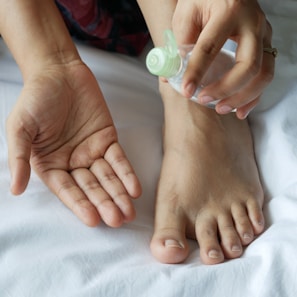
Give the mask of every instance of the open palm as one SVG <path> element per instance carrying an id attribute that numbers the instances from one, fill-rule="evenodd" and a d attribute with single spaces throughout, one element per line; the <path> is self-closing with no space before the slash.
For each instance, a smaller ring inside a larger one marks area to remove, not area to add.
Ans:
<path id="1" fill-rule="evenodd" d="M 56 65 L 51 67 L 26 81 L 18 101 L 10 115 L 7 122 L 7 129 L 9 152 L 9 162 L 12 175 L 12 184 L 11 189 L 14 194 L 20 194 L 25 190 L 30 176 L 30 164 L 47 186 L 87 225 L 94 226 L 98 224 L 101 219 L 107 224 L 113 227 L 119 227 L 124 222 L 132 220 L 135 214 L 131 199 L 139 196 L 141 191 L 139 182 L 118 141 L 116 131 L 111 117 L 97 82 L 93 75 L 87 66 L 81 62 L 66 66 Z"/>

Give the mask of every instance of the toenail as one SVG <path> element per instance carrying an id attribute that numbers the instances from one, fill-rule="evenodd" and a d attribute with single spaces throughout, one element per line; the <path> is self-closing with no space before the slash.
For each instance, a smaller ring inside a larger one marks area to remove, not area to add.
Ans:
<path id="1" fill-rule="evenodd" d="M 171 247 L 180 248 L 184 248 L 184 245 L 178 241 L 176 240 L 171 239 L 167 239 L 166 241 L 165 239 L 165 246 L 168 247 L 173 248 Z"/>
<path id="2" fill-rule="evenodd" d="M 246 240 L 252 240 L 253 238 L 253 236 L 249 233 L 244 233 L 243 238 Z"/>
<path id="3" fill-rule="evenodd" d="M 264 224 L 264 220 L 262 220 L 258 222 L 258 225 L 263 226 Z"/>
<path id="4" fill-rule="evenodd" d="M 219 251 L 212 249 L 214 250 L 210 250 L 208 254 L 209 258 L 217 259 L 220 258 L 221 254 Z"/>
<path id="5" fill-rule="evenodd" d="M 240 246 L 238 245 L 234 245 L 233 247 L 232 245 L 231 251 L 234 252 L 241 252 L 242 250 Z"/>

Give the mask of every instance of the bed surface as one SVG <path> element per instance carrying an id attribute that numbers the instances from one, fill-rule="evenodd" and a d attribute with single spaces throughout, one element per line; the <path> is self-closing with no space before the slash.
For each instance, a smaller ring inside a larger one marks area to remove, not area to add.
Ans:
<path id="1" fill-rule="evenodd" d="M 0 297 L 44 297 L 48 296 L 79 297 L 157 296 L 168 297 L 217 296 L 252 297 L 297 296 L 297 100 L 297 0 L 267 1 L 261 2 L 274 28 L 273 45 L 279 49 L 279 55 L 276 61 L 276 73 L 274 81 L 263 96 L 264 102 L 250 118 L 255 144 L 256 155 L 265 191 L 265 201 L 264 210 L 267 223 L 266 231 L 249 246 L 240 259 L 227 261 L 220 265 L 210 266 L 203 265 L 199 258 L 199 252 L 196 242 L 191 242 L 191 253 L 186 262 L 178 265 L 159 264 L 150 253 L 149 244 L 153 229 L 154 197 L 162 156 L 161 138 L 162 118 L 162 106 L 156 87 L 156 79 L 149 75 L 141 61 L 118 55 L 111 54 L 79 45 L 79 50 L 85 62 L 91 67 L 103 90 L 119 133 L 120 141 L 140 178 L 143 186 L 143 195 L 135 204 L 137 211 L 137 219 L 119 229 L 111 229 L 102 224 L 95 228 L 86 227 L 51 193 L 33 173 L 27 191 L 20 197 L 13 197 L 9 191 L 10 177 L 7 164 L 7 149 L 5 133 L 5 119 L 14 104 L 22 86 L 22 79 L 18 69 L 2 41 L 0 41 L 0 217 Z M 276 103 L 269 109 L 267 102 Z"/>

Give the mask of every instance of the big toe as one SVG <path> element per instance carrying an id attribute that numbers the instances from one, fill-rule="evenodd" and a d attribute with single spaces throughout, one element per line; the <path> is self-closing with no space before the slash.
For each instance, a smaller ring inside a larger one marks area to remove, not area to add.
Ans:
<path id="1" fill-rule="evenodd" d="M 154 234 L 150 245 L 152 253 L 156 259 L 163 263 L 174 264 L 183 262 L 187 257 L 189 253 L 189 249 L 187 240 L 185 234 L 185 225 L 182 219 L 177 217 L 173 214 L 163 215 L 159 220 L 157 214 L 156 218 Z"/>

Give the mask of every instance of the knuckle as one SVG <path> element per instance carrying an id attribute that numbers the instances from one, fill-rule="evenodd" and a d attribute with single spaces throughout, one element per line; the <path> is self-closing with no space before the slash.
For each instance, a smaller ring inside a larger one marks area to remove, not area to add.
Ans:
<path id="1" fill-rule="evenodd" d="M 249 64 L 250 72 L 253 75 L 255 75 L 260 71 L 262 63 L 261 59 L 260 59 L 256 57 L 252 59 L 250 65 Z"/>
<path id="2" fill-rule="evenodd" d="M 74 190 L 75 190 L 75 186 L 72 182 L 66 181 L 68 182 L 63 182 L 57 190 L 57 195 L 58 197 L 62 197 L 65 192 L 70 192 Z"/>
<path id="3" fill-rule="evenodd" d="M 247 77 L 252 78 L 256 76 L 259 72 L 261 68 L 261 61 L 255 57 L 256 58 L 252 58 L 249 62 L 248 60 L 246 63 L 245 69 L 246 68 L 245 72 L 247 75 Z"/>
<path id="4" fill-rule="evenodd" d="M 75 212 L 76 209 L 91 209 L 92 207 L 89 201 L 90 200 L 87 200 L 83 198 L 80 199 L 76 200 L 75 200 L 71 206 L 70 204 L 70 209 Z"/>
<path id="5" fill-rule="evenodd" d="M 273 80 L 274 76 L 274 70 L 269 69 L 265 68 L 264 68 L 262 69 L 261 70 L 260 75 L 261 79 L 267 83 L 269 83 Z"/>
<path id="6" fill-rule="evenodd" d="M 262 11 L 264 10 L 258 10 L 258 19 L 260 24 L 263 24 L 264 27 L 266 27 L 266 25 L 268 22 L 266 18 L 266 16 L 264 12 Z"/>
<path id="7" fill-rule="evenodd" d="M 112 197 L 115 202 L 118 203 L 120 201 L 127 202 L 128 197 L 129 197 L 125 191 L 123 191 L 115 193 Z M 130 204 L 126 204 L 125 208 L 126 206 L 128 209 L 129 205 Z"/>
<path id="8" fill-rule="evenodd" d="M 249 0 L 228 0 L 228 11 L 233 14 L 238 14 L 243 8 L 245 9 L 249 4 Z"/>
<path id="9" fill-rule="evenodd" d="M 263 63 L 261 69 L 259 70 L 258 77 L 260 80 L 268 84 L 269 83 L 273 80 L 274 76 L 275 69 L 274 64 L 269 64 Z"/>
<path id="10" fill-rule="evenodd" d="M 189 63 L 185 73 L 183 79 L 185 82 L 196 82 L 198 84 L 201 79 L 203 76 L 203 70 L 197 67 L 194 66 L 197 64 L 193 63 Z"/>
<path id="11" fill-rule="evenodd" d="M 100 185 L 97 183 L 99 182 L 91 181 L 87 183 L 83 186 L 83 190 L 85 193 L 94 191 L 100 188 Z"/>
<path id="12" fill-rule="evenodd" d="M 111 164 L 112 167 L 116 166 L 120 166 L 125 164 L 127 160 L 125 156 L 121 154 L 119 154 L 116 156 L 115 157 Z"/>
<path id="13" fill-rule="evenodd" d="M 99 210 L 102 208 L 107 207 L 107 208 L 110 207 L 110 203 L 112 203 L 110 198 L 108 196 L 104 197 L 101 196 L 101 199 L 96 199 L 93 203 L 95 207 Z"/>
<path id="14" fill-rule="evenodd" d="M 229 89 L 227 87 L 223 86 L 218 90 L 219 94 L 219 97 L 217 98 L 221 99 L 225 99 L 229 97 L 231 95 Z"/>
<path id="15" fill-rule="evenodd" d="M 255 12 L 257 12 L 257 17 L 259 25 L 260 24 L 265 24 L 266 22 L 266 17 L 263 11 L 264 10 L 259 9 Z"/>
<path id="16" fill-rule="evenodd" d="M 117 178 L 114 173 L 113 173 L 109 172 L 111 173 L 106 173 L 101 177 L 99 178 L 99 182 L 104 184 L 105 183 L 110 182 L 114 182 Z"/>
<path id="17" fill-rule="evenodd" d="M 271 40 L 273 31 L 272 27 L 269 21 L 265 18 L 265 26 L 267 39 L 269 39 L 269 42 Z"/>
<path id="18" fill-rule="evenodd" d="M 211 39 L 205 39 L 199 46 L 199 50 L 205 55 L 210 57 L 214 57 L 217 53 L 219 49 L 216 41 Z"/>

